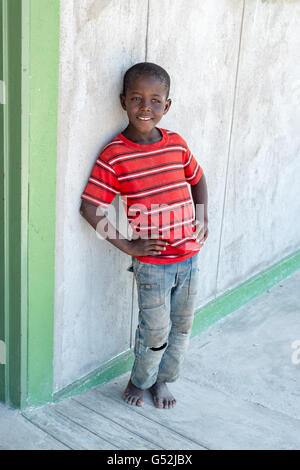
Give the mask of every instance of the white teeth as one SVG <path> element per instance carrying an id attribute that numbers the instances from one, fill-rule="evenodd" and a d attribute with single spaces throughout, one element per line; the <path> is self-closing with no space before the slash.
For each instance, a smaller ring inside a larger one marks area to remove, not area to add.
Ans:
<path id="1" fill-rule="evenodd" d="M 146 121 L 150 120 L 152 118 L 146 118 L 138 117 L 138 119 Z"/>

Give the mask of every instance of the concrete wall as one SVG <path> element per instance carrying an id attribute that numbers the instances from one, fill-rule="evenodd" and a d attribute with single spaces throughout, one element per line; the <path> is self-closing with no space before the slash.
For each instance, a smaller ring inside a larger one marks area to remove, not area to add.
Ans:
<path id="1" fill-rule="evenodd" d="M 268 267 L 300 247 L 299 213 L 300 205 L 299 112 L 300 92 L 299 71 L 299 32 L 300 1 L 225 0 L 94 0 L 61 0 L 60 84 L 57 181 L 57 208 L 54 377 L 56 391 L 78 379 L 132 346 L 138 313 L 135 286 L 132 273 L 126 271 L 131 259 L 105 241 L 99 240 L 79 213 L 80 196 L 99 151 L 106 142 L 126 126 L 126 116 L 118 104 L 123 72 L 132 64 L 146 60 L 156 62 L 168 70 L 172 78 L 171 95 L 173 103 L 170 111 L 160 125 L 178 132 L 186 139 L 205 172 L 209 193 L 209 236 L 200 256 L 202 273 L 199 285 L 198 307 Z"/>

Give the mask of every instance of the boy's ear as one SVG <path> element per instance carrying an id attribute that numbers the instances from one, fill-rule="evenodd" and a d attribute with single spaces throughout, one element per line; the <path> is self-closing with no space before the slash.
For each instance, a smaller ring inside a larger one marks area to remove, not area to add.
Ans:
<path id="1" fill-rule="evenodd" d="M 126 97 L 125 99 L 125 95 L 121 94 L 120 95 L 120 99 L 121 105 L 124 110 L 126 110 L 126 106 L 125 101 Z"/>
<path id="2" fill-rule="evenodd" d="M 167 99 L 165 106 L 165 109 L 163 114 L 165 115 L 169 110 L 170 107 L 172 103 L 171 99 Z"/>

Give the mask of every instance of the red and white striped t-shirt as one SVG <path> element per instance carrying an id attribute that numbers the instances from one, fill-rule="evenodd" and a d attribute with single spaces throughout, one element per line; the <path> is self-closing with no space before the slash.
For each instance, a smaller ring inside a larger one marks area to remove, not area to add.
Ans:
<path id="1" fill-rule="evenodd" d="M 197 184 L 204 172 L 190 151 L 185 141 L 179 134 L 163 129 L 159 129 L 163 138 L 158 142 L 148 145 L 137 144 L 124 137 L 121 133 L 103 148 L 97 159 L 81 197 L 96 206 L 107 208 L 116 195 L 120 195 L 123 201 L 129 224 L 134 234 L 138 234 L 143 238 L 159 238 L 167 241 L 166 250 L 157 255 L 150 256 L 136 257 L 140 261 L 153 264 L 167 264 L 185 260 L 200 250 L 201 245 L 192 238 L 195 228 L 192 224 L 194 217 L 193 202 L 190 195 L 188 184 L 193 185 Z"/>

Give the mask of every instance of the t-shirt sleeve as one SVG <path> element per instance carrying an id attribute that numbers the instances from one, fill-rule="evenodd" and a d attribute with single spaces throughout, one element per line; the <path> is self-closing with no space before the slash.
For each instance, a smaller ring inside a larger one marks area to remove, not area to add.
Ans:
<path id="1" fill-rule="evenodd" d="M 184 162 L 184 167 L 185 177 L 187 182 L 192 185 L 196 185 L 199 181 L 203 173 L 203 169 L 200 166 L 196 159 L 191 152 L 187 146 L 187 149 L 185 153 Z"/>
<path id="2" fill-rule="evenodd" d="M 96 206 L 100 206 L 107 208 L 113 200 L 117 194 L 120 194 L 119 182 L 116 174 L 114 170 L 111 165 L 105 161 L 100 154 L 92 170 L 89 178 L 85 188 L 81 195 L 81 198 L 87 201 Z"/>

